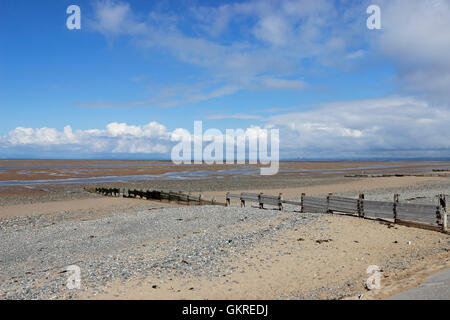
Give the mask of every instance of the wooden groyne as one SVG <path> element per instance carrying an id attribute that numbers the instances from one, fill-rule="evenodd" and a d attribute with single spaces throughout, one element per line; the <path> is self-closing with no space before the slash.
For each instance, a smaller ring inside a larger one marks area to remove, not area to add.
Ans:
<path id="1" fill-rule="evenodd" d="M 241 207 L 245 207 L 246 202 L 254 202 L 258 204 L 259 208 L 263 209 L 265 205 L 272 205 L 278 207 L 279 211 L 283 209 L 283 204 L 290 204 L 298 207 L 300 212 L 306 212 L 332 214 L 337 213 L 347 214 L 362 218 L 377 219 L 404 225 L 439 231 L 448 232 L 448 220 L 446 195 L 442 194 L 438 196 L 438 202 L 436 205 L 428 204 L 414 204 L 399 201 L 400 196 L 395 194 L 392 202 L 380 201 L 366 200 L 364 194 L 360 194 L 358 199 L 341 197 L 330 194 L 325 198 L 309 196 L 302 194 L 299 201 L 291 200 L 283 200 L 282 194 L 275 196 L 271 196 L 263 194 L 245 193 L 237 194 L 227 193 L 226 198 L 226 205 L 230 205 L 232 199 L 239 200 Z"/>
<path id="2" fill-rule="evenodd" d="M 416 204 L 399 201 L 400 196 L 395 194 L 392 201 L 380 201 L 366 200 L 364 194 L 360 194 L 357 199 L 337 196 L 330 193 L 327 197 L 308 196 L 302 193 L 299 200 L 284 200 L 281 192 L 278 196 L 261 193 L 251 193 L 243 192 L 239 194 L 227 193 L 225 197 L 225 203 L 217 202 L 215 198 L 205 199 L 202 194 L 196 194 L 158 190 L 145 190 L 110 188 L 95 188 L 95 192 L 107 196 L 144 199 L 173 202 L 189 205 L 217 205 L 230 206 L 233 199 L 239 201 L 241 207 L 245 207 L 247 203 L 257 203 L 260 209 L 264 209 L 266 205 L 275 206 L 279 211 L 283 210 L 286 204 L 298 207 L 300 212 L 305 213 L 345 214 L 361 218 L 383 220 L 391 223 L 444 232 L 448 232 L 448 219 L 446 195 L 442 194 L 437 197 L 438 201 L 435 205 L 429 204 Z"/>
<path id="3" fill-rule="evenodd" d="M 188 205 L 192 204 L 201 205 L 225 205 L 225 203 L 221 203 L 216 201 L 215 196 L 211 199 L 205 199 L 201 193 L 196 195 L 189 193 L 177 192 L 158 190 L 152 190 L 122 189 L 122 191 L 117 188 L 95 188 L 95 192 L 107 196 L 119 197 L 121 196 L 125 198 L 138 198 L 142 199 L 175 202 Z"/>

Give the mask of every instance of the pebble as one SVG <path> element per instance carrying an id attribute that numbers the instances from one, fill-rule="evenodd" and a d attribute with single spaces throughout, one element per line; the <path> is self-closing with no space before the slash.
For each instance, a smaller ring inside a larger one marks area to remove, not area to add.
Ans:
<path id="1" fill-rule="evenodd" d="M 238 255 L 240 250 L 245 250 L 283 229 L 291 230 L 296 227 L 310 223 L 321 216 L 321 214 L 294 213 L 276 225 L 266 226 L 268 220 L 272 220 L 280 214 L 278 210 L 263 210 L 249 207 L 245 208 L 214 206 L 186 206 L 161 208 L 149 211 L 125 212 L 119 211 L 98 219 L 82 221 L 61 220 L 55 217 L 55 224 L 50 224 L 52 217 L 32 217 L 34 228 L 20 218 L 0 219 L 0 241 L 2 245 L 0 249 L 0 293 L 6 293 L 6 299 L 48 299 L 52 297 L 59 299 L 69 295 L 76 297 L 79 291 L 66 289 L 68 273 L 57 273 L 56 270 L 63 270 L 70 265 L 78 265 L 81 270 L 82 291 L 89 289 L 92 294 L 96 294 L 115 279 L 123 279 L 156 278 L 164 276 L 171 272 L 177 275 L 205 275 L 209 277 L 217 277 L 224 268 L 223 260 L 231 261 Z M 242 224 L 235 217 L 245 217 L 245 222 L 252 226 L 255 231 L 239 231 L 235 224 Z M 20 224 L 19 230 L 9 228 L 13 224 Z M 230 269 L 225 274 L 232 274 L 234 270 Z M 184 219 L 175 223 L 176 219 Z M 195 230 L 206 231 L 200 233 Z"/>

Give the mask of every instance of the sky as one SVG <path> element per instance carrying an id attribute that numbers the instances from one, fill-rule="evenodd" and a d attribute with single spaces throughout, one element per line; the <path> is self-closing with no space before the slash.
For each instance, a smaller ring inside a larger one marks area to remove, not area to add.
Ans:
<path id="1" fill-rule="evenodd" d="M 450 159 L 450 0 L 372 0 L 368 1 L 294 0 L 271 1 L 261 0 L 226 1 L 212 0 L 143 1 L 99 0 L 0 1 L 0 158 L 88 158 L 167 159 L 181 132 L 193 132 L 194 120 L 203 121 L 203 127 L 221 130 L 241 128 L 251 134 L 269 128 L 278 128 L 281 159 L 404 159 L 415 158 Z M 66 8 L 75 4 L 81 8 L 81 29 L 68 30 Z M 366 22 L 370 15 L 365 11 L 372 4 L 379 6 L 381 14 L 381 29 L 368 30 Z"/>

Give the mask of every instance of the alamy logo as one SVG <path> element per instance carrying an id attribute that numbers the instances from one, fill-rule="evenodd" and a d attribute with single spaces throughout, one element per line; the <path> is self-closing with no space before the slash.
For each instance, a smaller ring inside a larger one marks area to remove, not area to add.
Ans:
<path id="1" fill-rule="evenodd" d="M 71 15 L 66 19 L 66 25 L 69 30 L 73 30 L 75 29 L 80 30 L 81 28 L 81 10 L 79 6 L 75 5 L 71 5 L 67 8 L 66 13 Z"/>
<path id="2" fill-rule="evenodd" d="M 81 270 L 79 266 L 75 265 L 71 265 L 66 268 L 66 270 L 68 273 L 69 277 L 68 277 L 66 285 L 68 289 L 72 290 L 73 289 L 81 289 Z"/>
<path id="3" fill-rule="evenodd" d="M 67 14 L 70 14 L 66 21 L 66 25 L 69 30 L 81 30 L 81 8 L 77 5 L 69 5 L 66 11 Z M 369 30 L 375 30 L 373 29 L 380 30 L 381 28 L 381 8 L 377 5 L 371 5 L 367 8 L 366 13 L 370 15 L 367 20 L 366 25 Z"/>
<path id="4" fill-rule="evenodd" d="M 231 164 L 250 164 L 271 165 L 269 166 L 260 168 L 260 175 L 273 175 L 277 173 L 279 168 L 279 129 L 270 129 L 250 128 L 245 131 L 241 129 L 226 129 L 225 134 L 217 129 L 208 129 L 203 133 L 202 121 L 194 121 L 194 134 L 189 133 L 187 130 L 183 130 L 173 138 L 180 142 L 172 148 L 171 159 L 174 164 L 208 164 L 206 165 L 218 164 Z"/>
<path id="5" fill-rule="evenodd" d="M 370 276 L 366 281 L 366 285 L 367 289 L 372 290 L 377 289 L 381 289 L 381 269 L 376 265 L 372 265 L 367 268 L 366 273 L 371 275 Z"/>
<path id="6" fill-rule="evenodd" d="M 379 6 L 375 5 L 371 5 L 366 9 L 367 14 L 370 14 L 366 22 L 367 28 L 370 30 L 380 30 L 381 28 L 381 10 Z"/>

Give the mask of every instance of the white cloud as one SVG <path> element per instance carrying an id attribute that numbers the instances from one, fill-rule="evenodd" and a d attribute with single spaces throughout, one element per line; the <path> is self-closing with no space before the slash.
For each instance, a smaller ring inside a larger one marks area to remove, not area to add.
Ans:
<path id="1" fill-rule="evenodd" d="M 303 157 L 308 158 L 361 158 L 450 157 L 450 139 L 445 131 L 450 121 L 450 110 L 445 107 L 440 107 L 413 97 L 394 96 L 385 98 L 335 102 L 319 105 L 312 109 L 281 114 L 266 119 L 266 127 L 252 126 L 243 129 L 252 142 L 257 137 L 266 135 L 265 129 L 280 128 L 280 137 L 279 141 L 281 156 L 285 158 Z M 184 137 L 192 137 L 193 128 L 180 128 L 170 131 L 161 123 L 151 122 L 145 125 L 132 125 L 125 123 L 112 122 L 103 129 L 74 130 L 68 125 L 62 131 L 51 128 L 27 128 L 19 127 L 0 137 L 0 154 L 21 155 L 37 154 L 44 155 L 48 153 L 68 155 L 72 154 L 79 155 L 106 154 L 114 155 L 141 154 L 167 156 L 174 145 Z M 251 119 L 244 114 L 234 114 L 233 118 Z"/>
<path id="2" fill-rule="evenodd" d="M 294 79 L 303 73 L 301 62 L 302 58 L 316 58 L 329 66 L 333 59 L 341 66 L 340 60 L 346 60 L 347 47 L 356 42 L 353 29 L 347 28 L 349 17 L 336 15 L 337 9 L 331 1 L 321 0 L 249 1 L 213 6 L 190 7 L 186 17 L 179 17 L 155 10 L 138 16 L 127 3 L 109 0 L 97 2 L 95 6 L 94 29 L 110 37 L 127 34 L 132 39 L 132 43 L 144 49 L 156 50 L 169 54 L 180 61 L 197 67 L 210 77 L 202 82 L 221 83 L 220 87 L 216 88 L 201 85 L 200 92 L 190 93 L 179 87 L 174 96 L 128 103 L 94 102 L 80 104 L 89 107 L 141 106 L 170 106 L 201 101 L 232 94 L 242 90 L 303 90 L 308 87 L 305 81 Z M 235 39 L 231 42 L 223 42 L 220 36 L 227 32 L 233 32 Z M 180 21 L 189 21 L 189 25 L 194 31 L 187 34 L 179 24 Z M 191 81 L 190 85 L 197 89 L 199 85 Z M 240 23 L 244 19 L 247 23 Z"/>
<path id="3" fill-rule="evenodd" d="M 302 81 L 273 78 L 264 78 L 264 77 L 260 79 L 260 85 L 257 87 L 261 90 L 302 90 L 308 87 L 308 84 Z"/>
<path id="4" fill-rule="evenodd" d="M 113 156 L 124 155 L 152 155 L 163 158 L 168 156 L 172 148 L 178 141 L 188 137 L 193 139 L 193 128 L 180 128 L 170 131 L 161 123 L 153 122 L 141 126 L 114 122 L 106 125 L 106 129 L 74 130 L 68 125 L 62 131 L 52 128 L 28 128 L 18 127 L 0 138 L 0 155 L 7 155 L 44 156 L 49 154 L 58 156 L 75 156 L 79 157 L 96 154 Z M 252 126 L 243 130 L 252 141 L 265 132 L 259 126 Z M 203 133 L 208 129 L 204 128 Z"/>
<path id="5" fill-rule="evenodd" d="M 18 127 L 7 134 L 2 140 L 11 145 L 53 145 L 77 142 L 77 137 L 74 135 L 70 126 L 66 126 L 62 132 L 57 131 L 56 129 L 44 127 L 35 129 L 31 128 Z"/>
<path id="6" fill-rule="evenodd" d="M 254 30 L 254 34 L 257 38 L 267 42 L 274 45 L 285 45 L 288 41 L 288 36 L 291 31 L 288 23 L 285 18 L 281 15 L 273 15 L 262 18 L 258 23 Z"/>
<path id="7" fill-rule="evenodd" d="M 204 82 L 221 83 L 220 88 L 214 88 L 190 82 L 195 92 L 190 92 L 176 85 L 169 88 L 177 91 L 172 96 L 125 103 L 97 102 L 81 104 L 90 107 L 174 106 L 180 104 L 197 102 L 235 93 L 241 90 L 302 90 L 308 87 L 307 82 L 292 78 L 304 75 L 306 71 L 301 61 L 305 58 L 326 66 L 348 70 L 354 64 L 362 63 L 363 58 L 387 58 L 392 61 L 402 88 L 409 94 L 424 93 L 431 102 L 448 103 L 450 82 L 450 33 L 447 28 L 450 17 L 450 2 L 446 0 L 379 0 L 344 3 L 322 0 L 285 0 L 281 1 L 259 0 L 238 1 L 221 5 L 191 6 L 184 17 L 158 10 L 136 14 L 131 6 L 124 2 L 108 0 L 95 2 L 93 23 L 94 29 L 110 37 L 127 34 L 137 46 L 166 53 L 183 62 L 197 67 L 210 76 Z M 366 9 L 369 4 L 380 4 L 382 16 L 382 30 L 368 31 L 365 26 Z M 193 31 L 188 34 L 181 25 L 188 20 Z M 223 41 L 222 36 L 233 33 L 233 41 Z M 371 51 L 366 47 L 371 42 Z"/>
<path id="8" fill-rule="evenodd" d="M 424 157 L 431 156 L 450 157 L 450 140 L 445 130 L 450 120 L 450 110 L 444 107 L 437 107 L 411 97 L 392 97 L 386 98 L 329 103 L 321 105 L 313 110 L 283 114 L 269 118 L 269 123 L 280 128 L 280 145 L 285 156 L 338 158 L 343 157 Z"/>
<path id="9" fill-rule="evenodd" d="M 358 59 L 364 57 L 366 53 L 365 52 L 364 50 L 358 50 L 354 52 L 352 52 L 346 55 L 346 58 L 349 59 Z"/>
<path id="10" fill-rule="evenodd" d="M 446 0 L 398 0 L 394 1 L 381 1 L 382 19 L 382 30 L 374 44 L 374 48 L 394 61 L 397 68 L 398 77 L 404 89 L 426 94 L 427 98 L 436 102 L 449 104 L 450 92 L 450 34 L 449 30 L 450 12 L 450 1 Z"/>
<path id="11" fill-rule="evenodd" d="M 114 122 L 106 125 L 106 131 L 109 136 L 114 137 L 131 137 L 142 138 L 163 137 L 167 137 L 167 133 L 166 128 L 162 125 L 156 122 L 152 122 L 148 124 L 143 126 L 139 126 L 129 125 L 125 123 L 120 123 Z"/>
<path id="12" fill-rule="evenodd" d="M 147 31 L 147 27 L 145 23 L 137 22 L 137 18 L 134 13 L 133 13 L 129 4 L 124 2 L 117 2 L 110 0 L 103 0 L 94 2 L 94 11 L 95 19 L 90 22 L 90 27 L 95 30 L 108 36 L 121 35 L 131 35 L 141 34 Z"/>
<path id="13" fill-rule="evenodd" d="M 156 122 L 152 122 L 142 126 L 129 125 L 125 123 L 118 123 L 114 122 L 107 125 L 105 129 L 74 130 L 69 126 L 64 127 L 63 132 L 53 128 L 28 128 L 18 127 L 5 135 L 0 137 L 0 150 L 11 152 L 15 150 L 23 150 L 26 152 L 32 150 L 39 150 L 39 152 L 58 151 L 64 153 L 80 153 L 84 154 L 97 153 L 126 153 L 133 154 L 137 153 L 150 154 L 163 154 L 168 152 L 172 135 L 164 126 Z"/>

